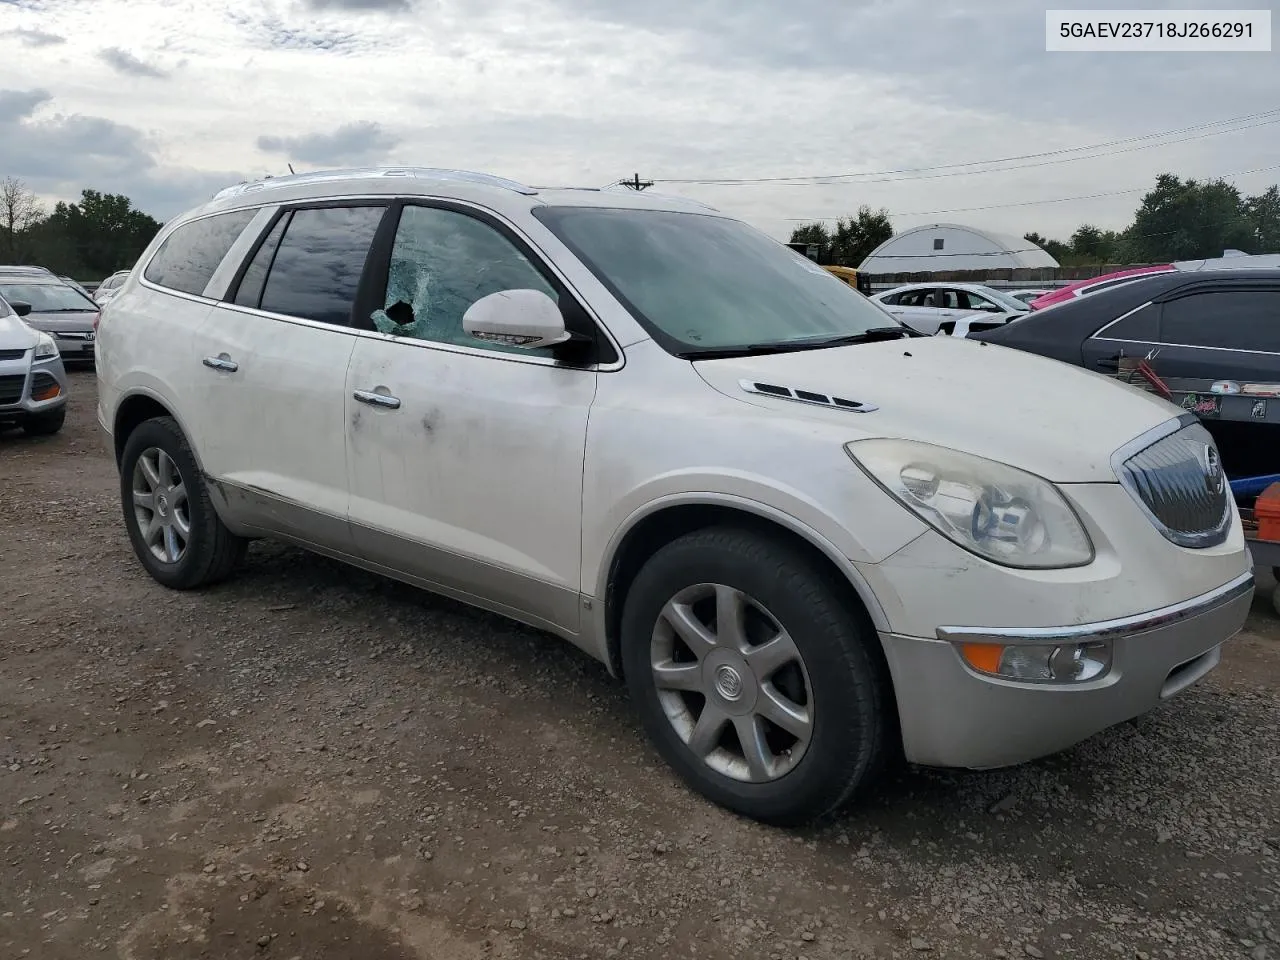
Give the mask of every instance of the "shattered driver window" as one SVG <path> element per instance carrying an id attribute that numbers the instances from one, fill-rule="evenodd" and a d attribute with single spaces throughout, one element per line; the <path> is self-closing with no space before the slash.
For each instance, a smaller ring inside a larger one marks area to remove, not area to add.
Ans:
<path id="1" fill-rule="evenodd" d="M 540 352 L 482 342 L 469 336 L 463 329 L 463 314 L 476 301 L 491 294 L 511 289 L 536 289 L 557 300 L 558 296 L 542 275 L 501 233 L 473 217 L 447 210 L 407 205 L 402 211 L 390 263 L 384 307 L 371 315 L 376 328 L 383 333 L 512 353 L 536 353 Z"/>

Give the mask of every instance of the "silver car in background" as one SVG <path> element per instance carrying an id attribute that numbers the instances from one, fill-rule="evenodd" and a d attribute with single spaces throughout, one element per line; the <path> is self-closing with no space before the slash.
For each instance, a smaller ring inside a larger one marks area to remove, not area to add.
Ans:
<path id="1" fill-rule="evenodd" d="M 64 422 L 68 391 L 66 374 L 53 338 L 29 326 L 6 301 L 0 298 L 0 431 L 19 426 L 30 436 L 49 435 L 59 432 Z"/>
<path id="2" fill-rule="evenodd" d="M 80 293 L 51 274 L 46 277 L 34 274 L 18 276 L 0 274 L 0 298 L 5 299 L 14 310 L 25 315 L 25 322 L 37 330 L 47 333 L 52 337 L 63 360 L 92 362 L 94 358 L 94 345 L 99 307 L 93 300 Z M 29 306 L 29 311 L 23 310 L 23 305 Z"/>

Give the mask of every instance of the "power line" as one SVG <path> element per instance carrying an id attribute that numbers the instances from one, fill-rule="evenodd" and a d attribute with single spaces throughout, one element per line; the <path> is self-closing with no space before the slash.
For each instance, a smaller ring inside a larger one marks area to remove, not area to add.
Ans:
<path id="1" fill-rule="evenodd" d="M 752 178 L 708 178 L 658 179 L 659 183 L 723 186 L 766 184 L 803 186 L 848 183 L 873 183 L 945 178 L 1032 168 L 1123 154 L 1243 131 L 1280 122 L 1280 108 L 1248 115 L 1204 123 L 1179 129 L 1091 145 L 995 159 L 923 167 L 859 173 Z M 1045 157 L 1058 157 L 1051 160 L 990 169 L 975 170 L 967 168 L 1026 160 L 1037 160 Z M 1205 131 L 1193 135 L 1156 143 L 1141 142 L 1192 132 Z M 1244 122 L 1259 121 L 1228 129 L 1206 129 Z M 1136 142 L 1140 145 L 1118 150 L 1104 149 Z M 1090 150 L 1103 152 L 1077 156 L 1061 156 Z M 901 176 L 914 173 L 927 174 L 923 176 Z M 939 170 L 952 171 L 945 173 L 928 173 Z M 875 176 L 883 179 L 861 179 Z"/>
<path id="2" fill-rule="evenodd" d="M 890 218 L 916 216 L 926 216 L 1022 207 L 1088 200 L 1133 194 L 1148 191 L 1152 189 L 1149 185 L 1122 190 L 1069 197 L 1065 197 L 948 209 L 891 213 Z M 1202 179 L 1220 179 L 1243 176 L 1280 169 L 1280 163 L 1267 166 L 1210 176 Z M 801 217 L 769 218 L 788 222 L 811 223 L 842 219 L 842 216 L 823 216 L 821 217 Z"/>
<path id="3" fill-rule="evenodd" d="M 637 172 L 632 180 L 621 180 L 616 182 L 622 185 L 638 192 L 654 185 L 654 181 L 641 181 Z"/>

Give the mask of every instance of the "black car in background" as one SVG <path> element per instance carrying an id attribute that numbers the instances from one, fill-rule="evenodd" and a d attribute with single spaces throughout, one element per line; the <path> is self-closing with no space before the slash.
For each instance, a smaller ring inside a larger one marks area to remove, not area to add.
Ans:
<path id="1" fill-rule="evenodd" d="M 1178 271 L 1139 276 L 1130 283 L 1019 317 L 997 328 L 970 333 L 968 338 L 1036 353 L 1104 374 L 1116 374 L 1123 358 L 1150 358 L 1149 364 L 1173 393 L 1173 402 L 1197 414 L 1218 442 L 1227 476 L 1240 477 L 1280 473 L 1280 268 L 1252 270 Z"/>

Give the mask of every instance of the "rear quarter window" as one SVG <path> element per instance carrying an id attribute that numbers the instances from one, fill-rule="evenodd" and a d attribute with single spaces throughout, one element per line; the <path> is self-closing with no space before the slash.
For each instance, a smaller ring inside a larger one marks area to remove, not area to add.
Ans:
<path id="1" fill-rule="evenodd" d="M 1137 342 L 1152 342 L 1158 339 L 1157 323 L 1158 311 L 1155 306 L 1149 304 L 1130 314 L 1101 328 L 1095 337 L 1099 339 L 1121 340 Z"/>
<path id="2" fill-rule="evenodd" d="M 246 209 L 207 217 L 184 224 L 167 237 L 146 267 L 144 275 L 147 280 L 157 285 L 193 295 L 203 295 L 205 288 L 236 239 L 256 214 L 256 209 Z"/>

